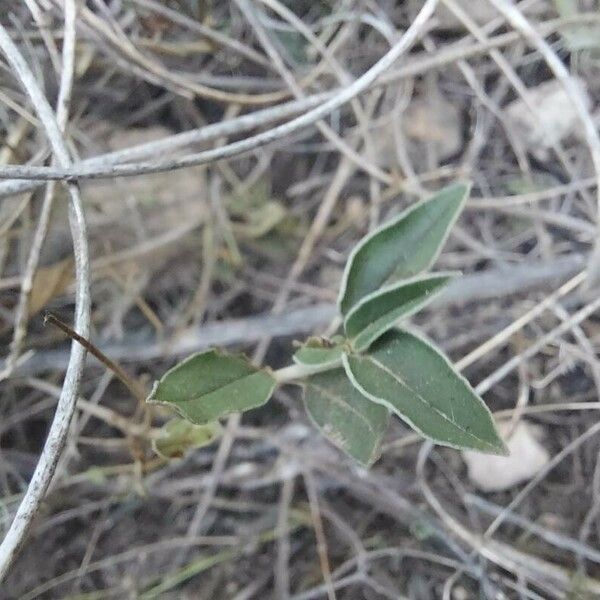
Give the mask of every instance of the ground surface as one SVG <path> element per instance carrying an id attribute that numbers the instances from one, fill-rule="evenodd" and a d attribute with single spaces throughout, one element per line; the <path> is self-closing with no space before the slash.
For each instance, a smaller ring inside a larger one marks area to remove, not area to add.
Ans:
<path id="1" fill-rule="evenodd" d="M 366 473 L 325 441 L 305 417 L 298 388 L 284 387 L 266 407 L 230 420 L 220 441 L 167 464 L 157 459 L 143 431 L 166 421 L 166 413 L 148 411 L 112 375 L 89 358 L 81 383 L 80 400 L 57 471 L 23 549 L 0 592 L 0 598 L 201 598 L 370 598 L 600 598 L 600 482 L 598 405 L 600 385 L 598 295 L 584 277 L 595 272 L 598 209 L 593 152 L 600 152 L 600 6 L 593 0 L 522 1 L 516 4 L 534 33 L 526 40 L 506 18 L 507 0 L 441 1 L 414 45 L 374 84 L 320 122 L 239 156 L 185 169 L 80 182 L 91 258 L 91 339 L 147 388 L 180 357 L 209 345 L 228 345 L 276 368 L 288 364 L 295 340 L 330 330 L 337 287 L 348 251 L 370 228 L 451 180 L 472 179 L 473 195 L 435 268 L 463 270 L 465 277 L 452 296 L 412 321 L 458 362 L 512 436 L 519 422 L 528 426 L 522 464 L 532 443 L 544 454 L 535 474 L 501 491 L 485 491 L 469 474 L 459 451 L 428 446 L 395 419 L 379 461 Z M 31 0 L 0 10 L 0 23 L 16 44 L 52 107 L 56 105 L 61 65 L 74 61 L 74 80 L 64 137 L 73 160 L 94 159 L 118 150 L 111 161 L 155 164 L 254 136 L 318 105 L 313 95 L 350 85 L 387 53 L 413 21 L 424 3 L 358 0 L 320 2 L 156 0 L 93 0 L 77 3 L 75 52 L 66 56 L 64 19 L 71 2 Z M 0 181 L 0 342 L 5 360 L 0 391 L 0 529 L 6 532 L 32 475 L 53 416 L 70 354 L 63 333 L 42 322 L 46 310 L 73 324 L 75 283 L 65 187 L 57 185 L 38 264 L 31 257 L 47 190 L 43 181 L 18 188 Z M 6 61 L 0 67 L 0 164 L 49 165 L 52 153 L 37 110 Z M 21 282 L 35 271 L 27 312 L 19 318 Z M 558 62 L 576 78 L 567 92 L 557 79 Z M 272 107 L 296 99 L 296 108 L 282 115 Z M 199 131 L 183 143 L 176 133 Z M 234 118 L 255 115 L 247 127 Z"/>

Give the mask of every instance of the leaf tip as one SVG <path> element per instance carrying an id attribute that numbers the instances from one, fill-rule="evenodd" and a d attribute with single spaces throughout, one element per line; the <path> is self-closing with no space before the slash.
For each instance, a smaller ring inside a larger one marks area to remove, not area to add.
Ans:
<path id="1" fill-rule="evenodd" d="M 510 449 L 500 435 L 497 432 L 497 441 L 495 445 L 496 451 L 493 453 L 499 456 L 504 456 L 506 457 L 510 455 Z"/>
<path id="2" fill-rule="evenodd" d="M 457 181 L 453 184 L 449 186 L 448 185 L 449 189 L 455 188 L 460 194 L 465 200 L 469 196 L 473 185 L 471 181 L 466 179 L 462 179 Z"/>
<path id="3" fill-rule="evenodd" d="M 489 416 L 493 430 L 493 438 L 486 441 L 486 447 L 477 449 L 482 453 L 506 457 L 510 455 L 510 450 L 503 438 L 495 422 L 491 412 Z"/>

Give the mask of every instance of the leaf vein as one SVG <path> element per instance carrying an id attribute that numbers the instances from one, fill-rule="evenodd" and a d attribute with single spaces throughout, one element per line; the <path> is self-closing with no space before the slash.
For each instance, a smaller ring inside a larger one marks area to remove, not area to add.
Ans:
<path id="1" fill-rule="evenodd" d="M 443 419 L 449 423 L 465 435 L 473 439 L 479 443 L 483 443 L 491 448 L 495 448 L 494 445 L 475 435 L 450 418 L 442 411 L 433 405 L 418 392 L 410 386 L 399 376 L 384 365 L 370 356 L 368 359 L 374 364 L 415 395 L 417 399 Z M 450 404 L 451 410 L 453 406 Z"/>

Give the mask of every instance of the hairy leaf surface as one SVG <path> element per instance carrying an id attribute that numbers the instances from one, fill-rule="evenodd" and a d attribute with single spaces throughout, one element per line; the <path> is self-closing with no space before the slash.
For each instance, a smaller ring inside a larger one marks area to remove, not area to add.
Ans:
<path id="1" fill-rule="evenodd" d="M 389 412 L 386 408 L 367 399 L 355 389 L 348 379 L 343 369 L 339 368 L 307 378 L 304 394 L 304 399 L 307 413 L 327 438 L 363 465 L 368 466 L 378 458 L 381 440 L 386 431 L 389 419 Z"/>
<path id="2" fill-rule="evenodd" d="M 255 367 L 244 357 L 236 356 L 213 350 L 208 350 L 191 356 L 171 369 L 156 383 L 147 401 L 171 405 L 184 417 L 194 423 L 203 424 L 223 417 L 231 413 L 244 411 L 261 406 L 268 401 L 277 383 L 269 371 Z"/>
<path id="3" fill-rule="evenodd" d="M 364 351 L 378 338 L 384 333 L 396 325 L 400 319 L 405 318 L 417 312 L 431 301 L 445 286 L 454 275 L 447 273 L 439 273 L 406 280 L 381 289 L 365 297 L 350 311 L 345 320 L 345 329 L 353 348 L 358 352 Z"/>
<path id="4" fill-rule="evenodd" d="M 307 340 L 296 352 L 293 356 L 294 363 L 310 366 L 315 366 L 319 365 L 324 366 L 330 365 L 333 366 L 341 363 L 343 348 L 342 342 L 344 338 L 336 335 L 336 339 L 330 341 L 315 337 Z"/>
<path id="5" fill-rule="evenodd" d="M 441 190 L 432 197 L 411 207 L 361 240 L 349 257 L 344 274 L 338 300 L 341 313 L 345 315 L 363 298 L 378 289 L 387 282 L 410 278 L 429 268 L 437 258 L 452 226 L 460 213 L 468 195 L 470 188 L 468 184 L 459 183 L 449 186 Z"/>
<path id="6" fill-rule="evenodd" d="M 465 379 L 455 371 L 445 356 L 428 342 L 408 332 L 389 331 L 371 347 L 369 354 L 344 356 L 344 366 L 349 377 L 358 390 L 373 401 L 381 404 L 395 413 L 420 433 L 438 443 L 459 448 L 467 448 L 495 454 L 506 454 L 506 447 L 499 436 L 490 412 Z"/>

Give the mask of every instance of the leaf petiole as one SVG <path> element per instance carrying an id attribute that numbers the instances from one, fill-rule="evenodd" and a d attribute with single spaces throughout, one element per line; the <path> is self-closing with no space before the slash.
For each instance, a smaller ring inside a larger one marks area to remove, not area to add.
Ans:
<path id="1" fill-rule="evenodd" d="M 295 364 L 280 369 L 273 372 L 273 376 L 279 384 L 289 383 L 306 377 L 338 368 L 342 366 L 341 357 L 339 361 L 315 365 Z"/>

